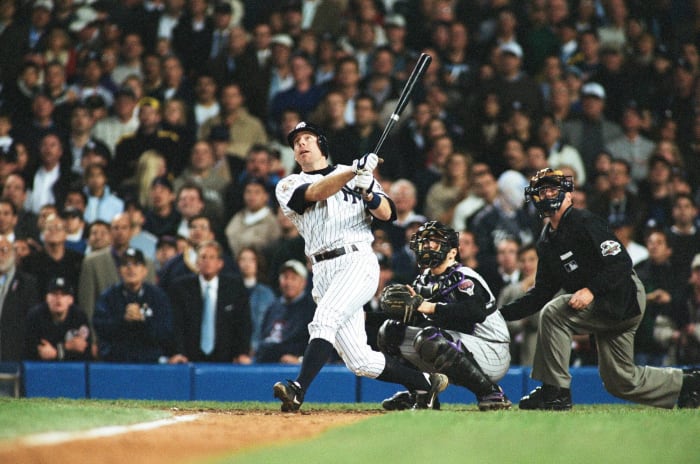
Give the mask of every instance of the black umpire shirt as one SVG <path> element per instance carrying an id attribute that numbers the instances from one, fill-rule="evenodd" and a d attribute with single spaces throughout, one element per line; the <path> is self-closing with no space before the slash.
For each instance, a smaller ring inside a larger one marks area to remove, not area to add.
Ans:
<path id="1" fill-rule="evenodd" d="M 602 316 L 617 320 L 623 320 L 641 313 L 636 297 L 636 287 L 631 277 L 633 273 L 632 261 L 624 247 L 609 229 L 606 221 L 588 211 L 569 207 L 562 217 L 558 229 L 553 230 L 550 223 L 545 226 L 537 243 L 539 259 L 535 286 L 519 299 L 499 309 L 506 320 L 517 320 L 535 313 L 551 300 L 561 288 L 567 293 L 574 293 L 583 288 L 588 288 L 594 295 L 594 310 Z"/>

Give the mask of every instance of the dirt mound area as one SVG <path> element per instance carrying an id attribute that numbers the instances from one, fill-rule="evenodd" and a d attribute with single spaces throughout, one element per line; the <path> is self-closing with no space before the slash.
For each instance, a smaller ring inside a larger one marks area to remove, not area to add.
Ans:
<path id="1" fill-rule="evenodd" d="M 332 427 L 356 422 L 373 415 L 381 414 L 381 411 L 351 411 L 333 412 L 312 410 L 294 414 L 288 414 L 266 411 L 177 411 L 178 415 L 199 414 L 195 420 L 169 425 L 152 430 L 127 433 L 105 438 L 81 439 L 54 445 L 28 445 L 15 441 L 0 445 L 0 462 L 17 464 L 32 463 L 70 464 L 87 461 L 105 464 L 122 464 L 126 462 L 137 462 L 143 464 L 162 464 L 185 463 L 201 458 L 223 455 L 248 449 L 313 437 Z"/>

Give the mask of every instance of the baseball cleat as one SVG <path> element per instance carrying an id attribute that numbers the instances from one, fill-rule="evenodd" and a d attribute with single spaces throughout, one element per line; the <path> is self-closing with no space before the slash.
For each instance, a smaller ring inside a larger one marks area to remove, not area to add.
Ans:
<path id="1" fill-rule="evenodd" d="M 413 405 L 413 409 L 440 409 L 438 395 L 448 387 L 449 383 L 448 377 L 446 375 L 438 373 L 434 373 L 429 375 L 429 380 L 431 387 L 427 393 L 417 393 L 415 404 Z"/>
<path id="2" fill-rule="evenodd" d="M 519 404 L 519 408 L 525 410 L 547 410 L 562 411 L 572 409 L 571 390 L 567 388 L 562 388 L 546 384 L 542 386 L 538 387 L 520 400 Z"/>
<path id="3" fill-rule="evenodd" d="M 684 371 L 682 388 L 679 395 L 678 402 L 678 407 L 681 408 L 694 409 L 700 407 L 700 370 L 686 370 Z"/>
<path id="4" fill-rule="evenodd" d="M 498 410 L 507 409 L 511 409 L 512 403 L 507 397 L 503 391 L 502 388 L 498 387 L 498 391 L 493 392 L 485 396 L 478 398 L 478 407 L 480 411 Z"/>
<path id="5" fill-rule="evenodd" d="M 281 412 L 294 412 L 298 411 L 302 404 L 304 399 L 304 393 L 300 385 L 296 381 L 287 380 L 287 382 L 278 382 L 274 384 L 273 389 L 274 397 L 279 399 L 282 403 L 281 408 Z"/>
<path id="6" fill-rule="evenodd" d="M 399 391 L 393 395 L 393 396 L 382 401 L 382 407 L 386 410 L 390 411 L 399 410 L 404 410 L 412 408 L 415 403 L 415 394 L 408 391 Z"/>

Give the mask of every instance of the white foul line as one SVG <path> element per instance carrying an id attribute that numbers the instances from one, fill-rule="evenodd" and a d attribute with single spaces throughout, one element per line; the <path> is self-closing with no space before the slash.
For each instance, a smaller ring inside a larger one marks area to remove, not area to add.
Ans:
<path id="1" fill-rule="evenodd" d="M 19 442 L 24 445 L 35 446 L 53 445 L 75 440 L 89 439 L 109 437 L 130 432 L 150 430 L 182 422 L 188 422 L 196 419 L 201 415 L 197 414 L 181 416 L 154 421 L 123 426 L 108 426 L 82 431 L 60 432 L 51 432 L 32 435 L 20 439 Z"/>

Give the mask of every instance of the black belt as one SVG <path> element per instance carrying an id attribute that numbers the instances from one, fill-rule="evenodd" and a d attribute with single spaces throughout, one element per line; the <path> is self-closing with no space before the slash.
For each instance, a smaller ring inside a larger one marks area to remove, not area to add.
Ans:
<path id="1" fill-rule="evenodd" d="M 317 263 L 325 260 L 332 259 L 339 257 L 348 253 L 354 252 L 358 251 L 358 247 L 355 244 L 347 246 L 341 247 L 328 251 L 312 255 L 312 263 Z"/>

